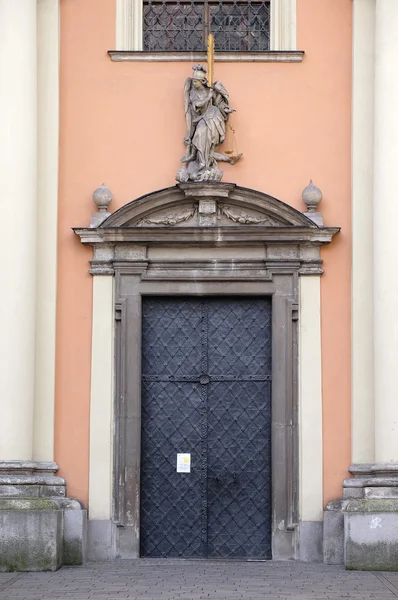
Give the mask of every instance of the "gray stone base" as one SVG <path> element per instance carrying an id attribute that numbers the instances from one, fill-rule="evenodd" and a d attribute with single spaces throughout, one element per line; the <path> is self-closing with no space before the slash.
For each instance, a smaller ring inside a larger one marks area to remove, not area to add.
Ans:
<path id="1" fill-rule="evenodd" d="M 32 500 L 0 500 L 0 571 L 4 572 L 13 571 L 55 571 L 61 566 L 63 555 L 62 539 L 63 535 L 63 512 L 51 500 L 37 499 Z"/>
<path id="2" fill-rule="evenodd" d="M 0 571 L 38 571 L 55 570 L 64 565 L 78 565 L 83 563 L 86 557 L 86 533 L 87 513 L 79 502 L 66 497 L 66 487 L 65 480 L 55 475 L 59 467 L 52 462 L 12 461 L 0 461 Z"/>
<path id="3" fill-rule="evenodd" d="M 349 469 L 353 477 L 343 482 L 343 498 L 328 503 L 324 516 L 324 563 L 329 564 L 344 564 L 348 570 L 369 570 L 398 571 L 398 463 L 376 463 L 352 465 Z"/>
<path id="4" fill-rule="evenodd" d="M 345 565 L 347 569 L 356 570 L 365 570 L 398 571 L 398 500 L 385 499 L 381 500 L 364 500 L 354 500 L 348 504 L 344 517 Z"/>
<path id="5" fill-rule="evenodd" d="M 87 540 L 88 544 L 87 551 L 88 560 L 109 560 L 116 557 L 115 544 L 115 525 L 109 520 L 89 520 L 87 526 Z"/>
<path id="6" fill-rule="evenodd" d="M 300 522 L 299 527 L 299 560 L 305 562 L 323 562 L 323 522 L 312 521 L 314 522 Z"/>
<path id="7" fill-rule="evenodd" d="M 136 559 L 140 557 L 140 548 L 139 539 L 136 528 L 129 526 L 125 526 L 123 527 L 117 527 L 115 531 L 116 537 L 115 536 L 116 543 L 117 558 L 130 559 Z"/>
<path id="8" fill-rule="evenodd" d="M 340 499 L 328 503 L 325 512 L 324 510 L 323 532 L 323 558 L 325 564 L 335 565 L 344 564 L 344 512 L 343 512 L 349 501 Z"/>
<path id="9" fill-rule="evenodd" d="M 76 501 L 72 501 L 79 506 L 68 507 L 64 509 L 63 553 L 63 565 L 68 566 L 75 566 L 83 564 L 87 555 L 87 511 L 81 508 Z"/>
<path id="10" fill-rule="evenodd" d="M 336 511 L 332 512 L 324 511 L 324 539 L 323 556 L 325 564 L 333 565 L 344 564 L 344 516 L 343 512 L 338 512 Z"/>

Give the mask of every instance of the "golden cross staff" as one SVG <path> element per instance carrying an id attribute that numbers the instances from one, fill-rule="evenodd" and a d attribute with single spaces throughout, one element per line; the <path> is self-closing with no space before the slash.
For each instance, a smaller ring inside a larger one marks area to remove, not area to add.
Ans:
<path id="1" fill-rule="evenodd" d="M 208 35 L 207 46 L 207 71 L 208 85 L 213 88 L 214 64 L 214 37 L 211 33 Z"/>
<path id="2" fill-rule="evenodd" d="M 212 88 L 214 83 L 214 56 L 215 52 L 214 43 L 214 34 L 209 33 L 207 40 L 207 74 L 208 86 Z M 227 126 L 230 130 L 232 134 L 232 142 L 234 149 L 232 150 L 225 150 L 225 154 L 231 155 L 231 158 L 239 159 L 242 154 L 239 154 L 235 135 L 235 131 L 228 122 Z"/>

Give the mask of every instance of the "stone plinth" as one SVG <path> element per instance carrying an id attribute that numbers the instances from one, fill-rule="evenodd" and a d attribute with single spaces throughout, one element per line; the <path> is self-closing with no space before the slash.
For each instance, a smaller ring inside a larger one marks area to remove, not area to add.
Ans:
<path id="1" fill-rule="evenodd" d="M 346 508 L 344 516 L 344 530 L 345 564 L 346 569 L 363 570 L 398 571 L 398 499 L 361 499 L 351 501 Z"/>
<path id="2" fill-rule="evenodd" d="M 343 498 L 328 503 L 324 516 L 324 563 L 329 564 L 345 564 L 347 569 L 360 570 L 386 570 L 398 571 L 398 463 L 393 463 L 354 464 L 349 469 L 353 477 L 343 482 Z"/>
<path id="3" fill-rule="evenodd" d="M 0 461 L 0 498 L 38 498 L 43 497 L 52 498 L 54 497 L 61 498 L 66 496 L 66 484 L 63 478 L 56 476 L 58 469 L 57 463 L 51 462 L 14 461 Z"/>
<path id="4" fill-rule="evenodd" d="M 57 502 L 63 510 L 64 519 L 63 540 L 63 565 L 72 566 L 82 565 L 87 555 L 87 511 L 78 501 L 66 498 L 62 501 Z"/>
<path id="5" fill-rule="evenodd" d="M 0 571 L 4 572 L 15 571 L 55 571 L 62 565 L 63 551 L 63 511 L 59 509 L 57 503 L 49 499 L 35 498 L 31 499 L 0 499 Z"/>
<path id="6" fill-rule="evenodd" d="M 323 559 L 325 564 L 344 564 L 344 511 L 349 501 L 340 499 L 328 503 L 325 512 L 324 510 L 323 531 L 323 538 L 324 542 L 323 547 Z"/>
<path id="7" fill-rule="evenodd" d="M 66 497 L 66 484 L 64 479 L 57 476 L 58 466 L 53 462 L 13 461 L 0 461 L 0 571 L 53 571 L 64 565 L 79 565 L 83 563 L 86 553 L 86 534 L 87 512 L 78 501 Z"/>

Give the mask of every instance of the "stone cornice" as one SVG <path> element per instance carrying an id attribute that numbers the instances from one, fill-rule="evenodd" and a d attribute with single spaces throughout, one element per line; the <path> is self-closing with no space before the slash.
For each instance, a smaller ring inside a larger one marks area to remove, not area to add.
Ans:
<path id="1" fill-rule="evenodd" d="M 176 245 L 188 243 L 193 246 L 207 245 L 224 246 L 232 244 L 237 245 L 245 245 L 255 243 L 269 243 L 278 244 L 282 243 L 301 244 L 307 243 L 318 244 L 330 243 L 334 235 L 341 230 L 337 227 L 310 228 L 306 227 L 271 227 L 259 225 L 248 225 L 250 226 L 191 227 L 175 227 L 171 226 L 157 227 L 109 228 L 104 229 L 74 228 L 74 232 L 80 237 L 82 243 L 91 245 L 127 243 L 138 244 L 146 244 L 150 245 L 163 243 Z"/>
<path id="2" fill-rule="evenodd" d="M 94 251 L 90 272 L 94 275 L 113 275 L 116 267 L 160 276 L 147 254 L 149 248 L 164 247 L 181 248 L 181 253 L 176 256 L 166 270 L 172 278 L 174 272 L 192 271 L 193 265 L 192 258 L 185 260 L 183 248 L 198 248 L 196 259 L 201 260 L 201 249 L 215 248 L 262 248 L 263 250 L 254 261 L 253 269 L 298 271 L 302 275 L 322 275 L 320 252 L 320 246 L 331 242 L 339 228 L 319 226 L 310 218 L 289 205 L 261 192 L 240 187 L 231 183 L 207 183 L 182 184 L 148 194 L 125 205 L 113 213 L 97 226 L 73 229 L 83 244 L 93 245 Z M 248 271 L 243 252 L 241 258 L 237 257 L 233 265 L 227 260 L 223 274 L 223 278 L 229 269 L 234 278 L 246 278 Z M 205 278 L 214 277 L 214 264 L 202 263 L 196 267 L 196 276 Z"/>

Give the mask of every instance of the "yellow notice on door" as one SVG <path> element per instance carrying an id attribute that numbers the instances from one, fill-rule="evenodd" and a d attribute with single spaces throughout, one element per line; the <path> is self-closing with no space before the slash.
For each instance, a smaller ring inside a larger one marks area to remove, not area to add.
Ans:
<path id="1" fill-rule="evenodd" d="M 190 473 L 191 471 L 191 454 L 187 453 L 177 453 L 177 472 L 180 473 Z"/>

